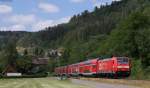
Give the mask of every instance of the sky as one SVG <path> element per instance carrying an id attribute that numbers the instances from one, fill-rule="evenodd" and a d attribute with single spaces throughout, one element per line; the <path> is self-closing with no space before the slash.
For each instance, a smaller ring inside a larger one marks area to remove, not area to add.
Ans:
<path id="1" fill-rule="evenodd" d="M 84 11 L 85 10 L 93 11 L 94 7 L 96 6 L 100 7 L 100 5 L 103 5 L 107 3 L 109 4 L 113 1 L 119 1 L 117 0 L 0 0 L 0 30 L 3 31 L 37 31 L 42 30 L 46 27 L 53 26 L 55 26 L 62 23 L 67 23 L 73 15 L 78 14 Z"/>

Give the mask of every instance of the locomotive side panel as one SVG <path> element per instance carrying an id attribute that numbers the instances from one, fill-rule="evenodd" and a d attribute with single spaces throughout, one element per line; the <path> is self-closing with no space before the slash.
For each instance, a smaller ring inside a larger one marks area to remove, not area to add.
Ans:
<path id="1" fill-rule="evenodd" d="M 97 63 L 98 59 L 92 59 L 94 60 L 89 60 L 81 63 L 79 69 L 80 67 L 80 74 L 82 75 L 91 76 L 97 74 L 97 68 L 98 64 Z"/>

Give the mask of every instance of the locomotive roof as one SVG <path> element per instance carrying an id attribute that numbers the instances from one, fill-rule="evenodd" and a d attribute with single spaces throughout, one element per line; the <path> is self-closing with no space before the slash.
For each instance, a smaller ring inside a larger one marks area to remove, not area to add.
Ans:
<path id="1" fill-rule="evenodd" d="M 93 59 L 81 62 L 81 63 L 86 64 L 88 64 L 96 62 L 99 58 L 95 58 L 97 59 Z"/>
<path id="2" fill-rule="evenodd" d="M 129 57 L 112 57 L 112 58 L 108 58 L 100 59 L 104 61 L 105 61 L 109 60 L 113 58 L 127 58 Z"/>
<path id="3" fill-rule="evenodd" d="M 69 66 L 79 65 L 79 63 L 74 63 L 76 64 L 72 64 Z"/>

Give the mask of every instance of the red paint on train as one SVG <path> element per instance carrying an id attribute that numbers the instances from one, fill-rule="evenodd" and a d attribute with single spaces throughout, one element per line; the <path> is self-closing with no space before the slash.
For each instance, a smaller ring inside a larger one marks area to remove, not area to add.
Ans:
<path id="1" fill-rule="evenodd" d="M 85 61 L 78 63 L 65 66 L 55 68 L 55 71 L 56 75 L 60 75 L 75 76 L 80 76 L 78 75 L 83 76 L 109 76 L 113 77 L 118 76 L 122 76 L 126 77 L 130 75 L 131 67 L 131 63 L 129 58 L 127 57 L 111 57 L 113 58 L 108 58 L 104 59 L 98 58 L 90 60 Z"/>

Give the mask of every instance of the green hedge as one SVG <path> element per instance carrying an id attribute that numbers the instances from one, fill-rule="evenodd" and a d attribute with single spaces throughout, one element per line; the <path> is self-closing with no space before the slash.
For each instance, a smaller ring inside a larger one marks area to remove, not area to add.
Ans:
<path id="1" fill-rule="evenodd" d="M 132 64 L 131 77 L 129 78 L 133 79 L 137 79 L 142 80 L 140 79 L 145 80 L 150 80 L 150 67 L 144 68 L 143 66 L 142 68 L 141 60 L 135 59 L 132 60 Z"/>

